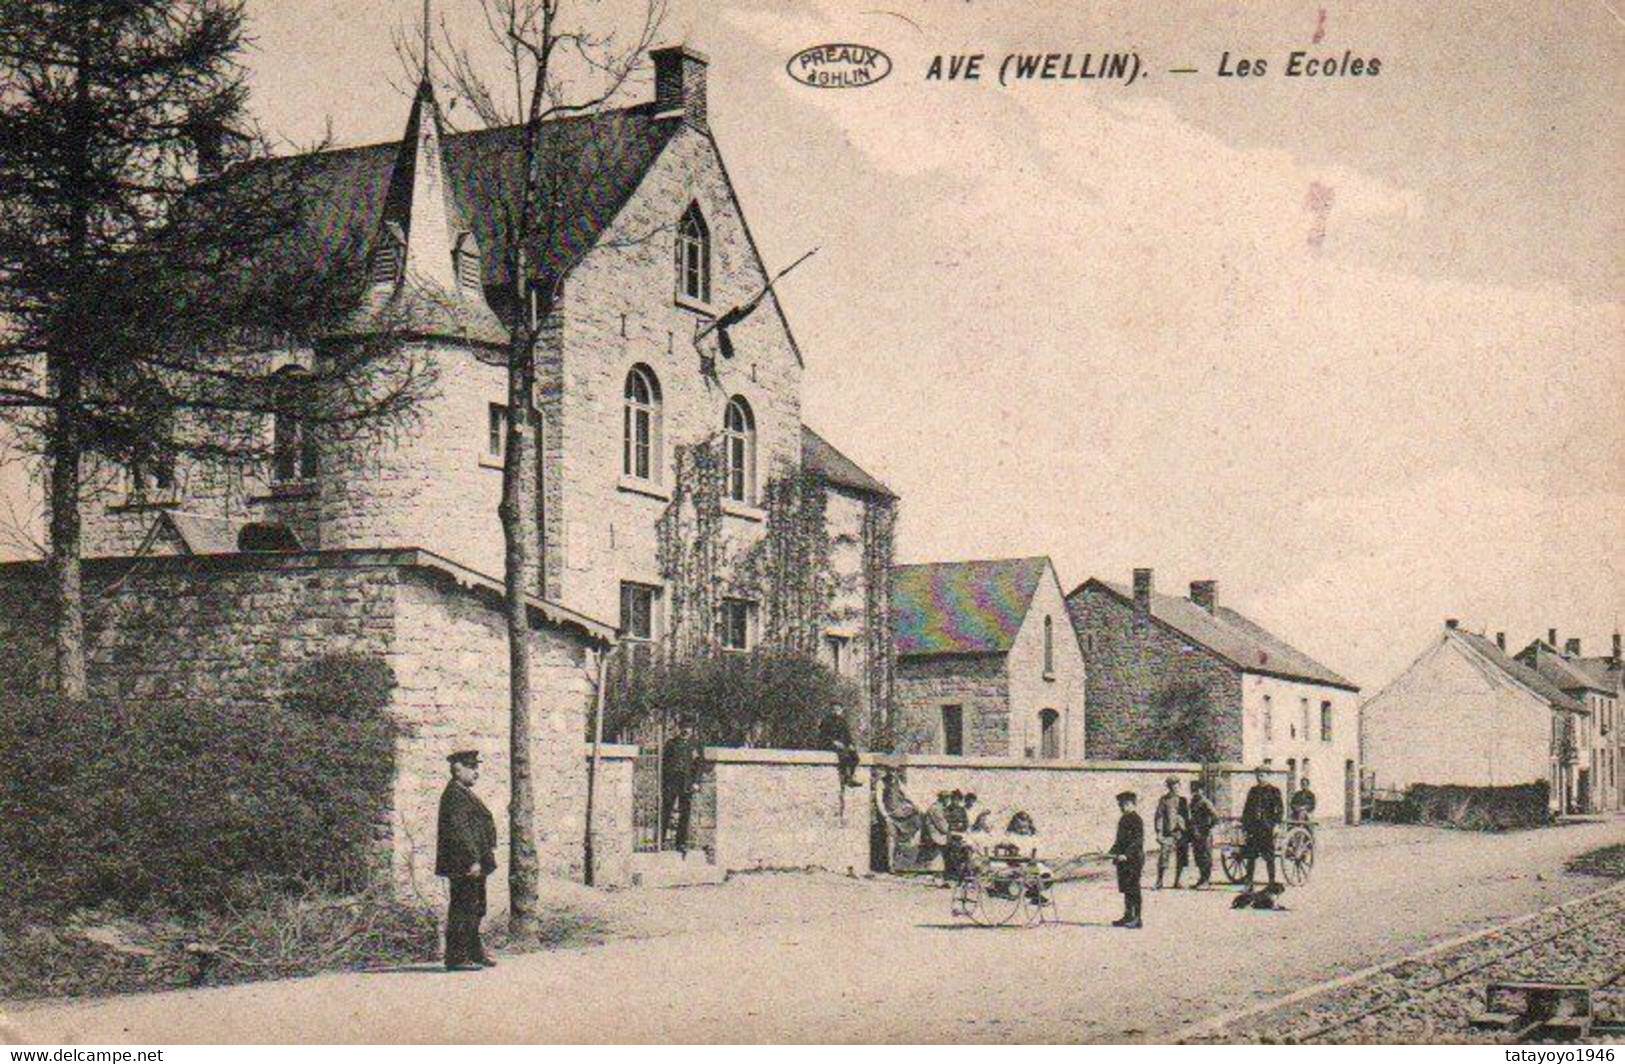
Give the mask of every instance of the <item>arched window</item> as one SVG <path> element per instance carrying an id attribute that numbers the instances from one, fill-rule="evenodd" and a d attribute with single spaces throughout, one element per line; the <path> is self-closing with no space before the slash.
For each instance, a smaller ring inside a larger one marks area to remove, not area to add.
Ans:
<path id="1" fill-rule="evenodd" d="M 273 431 L 271 481 L 276 484 L 295 483 L 312 480 L 317 476 L 319 465 L 315 440 L 305 419 L 301 414 L 309 400 L 311 382 L 308 373 L 297 367 L 287 367 L 275 374 L 276 410 L 273 416 Z"/>
<path id="2" fill-rule="evenodd" d="M 691 204 L 679 223 L 676 242 L 676 267 L 679 293 L 685 298 L 703 303 L 709 303 L 711 298 L 709 230 L 697 204 Z"/>
<path id="3" fill-rule="evenodd" d="M 1054 672 L 1054 634 L 1053 617 L 1045 615 L 1043 625 L 1043 637 L 1044 641 L 1043 648 L 1043 672 L 1046 677 L 1052 676 Z"/>
<path id="4" fill-rule="evenodd" d="M 661 480 L 661 394 L 657 378 L 649 367 L 639 364 L 629 372 L 625 381 L 623 432 L 623 475 L 653 482 Z"/>
<path id="5" fill-rule="evenodd" d="M 480 249 L 472 233 L 459 233 L 453 253 L 454 270 L 460 286 L 469 293 L 477 294 L 483 291 L 483 275 Z"/>
<path id="6" fill-rule="evenodd" d="M 1039 717 L 1040 729 L 1040 757 L 1047 759 L 1058 759 L 1062 755 L 1061 740 L 1060 715 L 1056 710 L 1046 708 L 1040 711 Z"/>
<path id="7" fill-rule="evenodd" d="M 726 409 L 724 431 L 725 487 L 727 498 L 743 504 L 754 503 L 756 460 L 756 433 L 753 415 L 747 402 L 740 396 L 730 400 Z"/>

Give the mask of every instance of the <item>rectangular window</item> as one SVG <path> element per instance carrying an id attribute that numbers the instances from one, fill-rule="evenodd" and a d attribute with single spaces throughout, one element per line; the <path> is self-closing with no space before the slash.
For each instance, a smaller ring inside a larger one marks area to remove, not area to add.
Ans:
<path id="1" fill-rule="evenodd" d="M 963 751 L 963 711 L 961 705 L 944 705 L 941 709 L 943 752 L 949 755 L 961 755 Z"/>
<path id="2" fill-rule="evenodd" d="M 651 641 L 655 639 L 656 607 L 659 591 L 656 587 L 623 581 L 621 585 L 621 608 L 620 633 L 623 638 L 632 641 Z"/>
<path id="3" fill-rule="evenodd" d="M 1306 697 L 1301 697 L 1300 702 L 1301 730 L 1299 734 L 1307 741 L 1311 736 L 1311 716 L 1310 699 Z"/>
<path id="4" fill-rule="evenodd" d="M 1329 742 L 1333 740 L 1333 714 L 1332 703 L 1328 701 L 1322 701 L 1320 709 L 1320 736 L 1322 741 Z"/>
<path id="5" fill-rule="evenodd" d="M 725 650 L 744 651 L 752 648 L 755 604 L 745 600 L 732 598 L 723 600 L 721 619 L 721 645 Z"/>
<path id="6" fill-rule="evenodd" d="M 488 405 L 488 423 L 487 458 L 500 461 L 505 457 L 508 428 L 508 409 L 505 405 L 493 403 Z"/>
<path id="7" fill-rule="evenodd" d="M 838 675 L 844 675 L 848 666 L 850 641 L 849 637 L 829 635 L 825 637 L 826 650 L 831 670 Z"/>
<path id="8" fill-rule="evenodd" d="M 1274 737 L 1274 725 L 1272 697 L 1266 693 L 1263 697 L 1263 728 L 1266 741 L 1271 741 Z"/>

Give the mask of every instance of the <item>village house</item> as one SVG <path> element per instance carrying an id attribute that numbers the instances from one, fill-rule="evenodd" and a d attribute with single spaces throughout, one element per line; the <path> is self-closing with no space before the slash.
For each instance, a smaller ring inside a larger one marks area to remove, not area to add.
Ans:
<path id="1" fill-rule="evenodd" d="M 487 783 L 505 790 L 506 652 L 499 634 L 503 544 L 498 512 L 508 412 L 504 347 L 512 314 L 539 314 L 544 325 L 538 358 L 540 566 L 532 576 L 533 612 L 549 667 L 538 670 L 538 742 L 548 744 L 538 808 L 556 870 L 580 869 L 582 744 L 592 698 L 593 652 L 618 641 L 647 657 L 784 647 L 818 654 L 863 691 L 860 736 L 888 713 L 891 695 L 890 572 L 896 496 L 800 420 L 805 361 L 774 293 L 707 121 L 707 58 L 686 46 L 653 50 L 653 100 L 546 123 L 541 151 L 558 223 L 526 240 L 536 306 L 508 306 L 503 196 L 523 187 L 520 127 L 447 135 L 431 83 L 419 86 L 400 142 L 308 154 L 254 165 L 297 168 L 308 211 L 281 253 L 290 260 L 361 246 L 366 294 L 348 328 L 359 333 L 386 322 L 436 374 L 436 390 L 394 441 L 325 439 L 290 410 L 263 426 L 271 460 L 254 469 L 189 460 L 124 471 L 121 489 L 86 506 L 84 552 L 94 559 L 144 559 L 135 579 L 119 579 L 131 566 L 94 565 L 118 594 L 143 600 L 92 616 L 93 661 L 108 685 L 157 671 L 144 654 L 211 664 L 182 670 L 194 686 L 212 669 L 233 672 L 233 697 L 275 699 L 282 691 L 281 659 L 349 648 L 362 630 L 402 669 L 421 751 L 405 761 L 437 779 L 446 749 L 478 744 L 490 758 Z M 202 602 L 244 653 L 236 660 L 183 605 Z M 322 354 L 295 350 L 279 357 L 291 386 Z M 460 700 L 456 715 L 437 715 L 441 688 Z M 463 625 L 462 637 L 436 640 L 435 631 Z M 25 598 L 22 569 L 4 575 Z"/>
<path id="2" fill-rule="evenodd" d="M 1049 558 L 1036 557 L 898 566 L 894 572 L 893 609 L 897 659 L 896 700 L 899 731 L 909 749 L 953 755 L 1082 760 L 1085 751 L 1084 662 L 1069 627 L 1059 582 Z"/>
<path id="3" fill-rule="evenodd" d="M 1453 618 L 1400 675 L 1364 704 L 1361 716 L 1365 763 L 1376 789 L 1400 792 L 1415 784 L 1504 787 L 1541 783 L 1549 786 L 1552 809 L 1571 812 L 1578 804 L 1579 741 L 1589 729 L 1589 710 L 1535 669 L 1507 655 L 1504 633 L 1493 639 L 1465 630 Z"/>
<path id="4" fill-rule="evenodd" d="M 1593 748 L 1599 765 L 1598 778 L 1600 782 L 1600 808 L 1614 810 L 1625 809 L 1625 739 L 1621 727 L 1621 713 L 1625 708 L 1625 665 L 1622 661 L 1621 633 L 1615 632 L 1612 637 L 1611 654 L 1604 656 L 1582 656 L 1576 644 L 1573 662 L 1614 694 L 1606 721 L 1599 721 L 1593 736 Z"/>
<path id="5" fill-rule="evenodd" d="M 1136 569 L 1131 587 L 1092 578 L 1067 596 L 1066 603 L 1086 667 L 1088 755 L 1091 759 L 1233 762 L 1284 769 L 1291 788 L 1308 777 L 1319 799 L 1318 818 L 1358 821 L 1360 764 L 1358 687 L 1232 609 L 1220 605 L 1215 581 L 1192 582 L 1188 599 L 1157 593 L 1151 569 Z"/>
<path id="6" fill-rule="evenodd" d="M 1582 731 L 1577 738 L 1577 767 L 1572 785 L 1574 804 L 1588 811 L 1619 809 L 1617 715 L 1620 688 L 1618 658 L 1582 658 L 1580 638 L 1569 638 L 1559 651 L 1557 629 L 1550 629 L 1546 641 L 1535 640 L 1514 656 L 1517 661 L 1536 670 L 1561 691 L 1587 708 L 1589 714 L 1579 722 Z"/>

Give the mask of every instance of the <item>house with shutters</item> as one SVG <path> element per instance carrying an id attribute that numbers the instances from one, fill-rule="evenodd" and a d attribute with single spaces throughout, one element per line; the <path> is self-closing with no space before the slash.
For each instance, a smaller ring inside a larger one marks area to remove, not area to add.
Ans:
<path id="1" fill-rule="evenodd" d="M 1291 787 L 1308 777 L 1319 799 L 1318 817 L 1357 821 L 1360 771 L 1358 686 L 1219 601 L 1216 581 L 1193 581 L 1188 598 L 1157 593 L 1152 569 L 1136 569 L 1130 586 L 1091 578 L 1066 597 L 1071 624 L 1084 659 L 1087 678 L 1086 712 L 1090 759 L 1239 762 L 1285 769 Z"/>
<path id="2" fill-rule="evenodd" d="M 1535 670 L 1551 684 L 1587 709 L 1576 735 L 1575 768 L 1570 783 L 1569 805 L 1589 812 L 1620 809 L 1618 719 L 1620 688 L 1620 670 L 1617 635 L 1614 656 L 1586 658 L 1582 655 L 1580 638 L 1568 638 L 1560 650 L 1556 628 L 1549 630 L 1546 640 L 1534 640 L 1515 656 L 1515 660 Z"/>
<path id="3" fill-rule="evenodd" d="M 537 798 L 556 867 L 580 865 L 583 741 L 591 703 L 592 652 L 618 642 L 622 661 L 780 647 L 819 655 L 863 692 L 854 730 L 864 737 L 889 710 L 891 697 L 890 569 L 897 496 L 801 419 L 806 360 L 779 302 L 708 121 L 707 57 L 685 46 L 652 50 L 652 98 L 544 123 L 539 152 L 547 226 L 519 236 L 523 256 L 500 253 L 512 198 L 525 190 L 522 127 L 448 133 L 432 83 L 419 85 L 399 140 L 257 162 L 217 177 L 252 191 L 256 173 L 295 172 L 304 213 L 263 267 L 295 269 L 338 248 L 356 248 L 358 303 L 345 336 L 387 326 L 433 374 L 435 386 L 410 425 L 388 441 L 345 439 L 302 424 L 296 406 L 265 420 L 268 462 L 247 467 L 189 458 L 111 473 L 122 486 L 86 507 L 84 544 L 90 567 L 130 602 L 92 617 L 92 659 L 109 685 L 154 683 L 150 655 L 188 664 L 164 684 L 227 687 L 235 700 L 276 699 L 297 659 L 362 645 L 395 661 L 418 744 L 402 762 L 436 780 L 452 745 L 481 747 L 492 787 L 505 788 L 506 655 L 499 612 L 504 552 L 498 513 L 508 418 L 505 345 L 517 315 L 541 323 L 537 362 L 539 566 L 528 578 L 538 636 L 536 760 L 552 787 Z M 269 352 L 292 383 L 331 351 Z M 510 262 L 528 263 L 530 306 L 512 306 Z M 0 577 L 25 602 L 31 577 L 14 567 Z M 434 783 L 412 780 L 402 793 L 433 792 Z"/>
<path id="4" fill-rule="evenodd" d="M 1542 672 L 1507 654 L 1504 633 L 1492 638 L 1465 629 L 1452 618 L 1403 672 L 1363 705 L 1362 740 L 1367 769 L 1376 789 L 1400 792 L 1415 784 L 1503 787 L 1546 784 L 1554 812 L 1572 811 L 1580 804 L 1579 769 L 1589 766 L 1589 756 L 1583 762 L 1581 745 L 1590 727 L 1590 709 L 1568 694 Z"/>
<path id="5" fill-rule="evenodd" d="M 1077 643 L 1071 636 L 1058 578 L 1048 557 L 901 565 L 893 571 L 893 622 L 896 644 L 896 708 L 898 733 L 906 750 L 973 756 L 1055 760 L 1082 760 L 1087 738 L 1084 710 L 1085 668 Z"/>

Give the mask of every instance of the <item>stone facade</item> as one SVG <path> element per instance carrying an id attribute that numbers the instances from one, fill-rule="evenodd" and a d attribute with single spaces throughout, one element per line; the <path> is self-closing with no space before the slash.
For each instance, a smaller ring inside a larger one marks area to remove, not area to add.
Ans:
<path id="1" fill-rule="evenodd" d="M 897 665 L 896 696 L 900 743 L 909 751 L 944 751 L 946 744 L 944 708 L 959 706 L 962 735 L 962 753 L 1003 755 L 1010 747 L 1009 679 L 1004 655 L 988 654 L 973 656 L 909 657 L 900 659 Z"/>
<path id="2" fill-rule="evenodd" d="M 356 654 L 387 662 L 396 679 L 389 710 L 400 724 L 390 821 L 379 826 L 379 845 L 402 888 L 435 899 L 440 888 L 432 875 L 436 806 L 447 776 L 446 755 L 452 749 L 475 748 L 484 756 L 480 792 L 493 809 L 505 849 L 507 777 L 507 675 L 490 665 L 505 658 L 506 637 L 495 586 L 416 550 L 149 558 L 138 563 L 108 560 L 87 563 L 87 588 L 95 605 L 88 615 L 87 646 L 95 698 L 110 700 L 181 696 L 249 707 L 278 704 L 302 666 L 332 654 Z M 533 719 L 539 852 L 550 875 L 581 875 L 586 771 L 582 738 L 592 693 L 592 649 L 608 634 L 538 618 L 532 649 L 536 696 Z M 7 640 L 40 639 L 41 571 L 31 562 L 0 566 L 0 624 Z M 492 878 L 493 904 L 505 905 L 506 877 Z"/>

